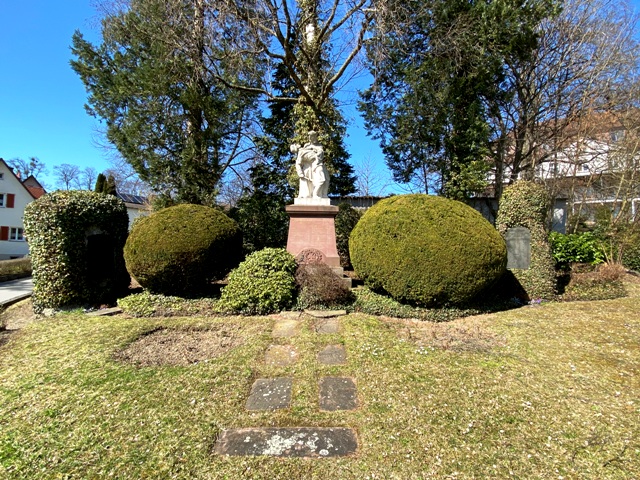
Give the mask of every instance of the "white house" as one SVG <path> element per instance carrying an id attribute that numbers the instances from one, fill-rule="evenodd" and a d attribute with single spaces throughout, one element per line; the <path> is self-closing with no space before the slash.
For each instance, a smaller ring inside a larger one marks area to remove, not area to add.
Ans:
<path id="1" fill-rule="evenodd" d="M 23 233 L 23 216 L 26 205 L 46 192 L 41 185 L 32 175 L 23 181 L 18 177 L 2 158 L 0 158 L 0 260 L 24 257 L 29 253 L 29 248 Z"/>
<path id="2" fill-rule="evenodd" d="M 127 213 L 129 218 L 129 230 L 137 217 L 147 216 L 151 213 L 151 209 L 148 198 L 143 196 L 128 194 L 117 192 L 116 196 L 124 202 L 127 209 Z"/>

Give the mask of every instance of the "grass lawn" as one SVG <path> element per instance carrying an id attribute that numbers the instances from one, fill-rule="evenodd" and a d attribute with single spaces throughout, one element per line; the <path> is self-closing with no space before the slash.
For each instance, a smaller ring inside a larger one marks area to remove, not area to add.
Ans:
<path id="1" fill-rule="evenodd" d="M 274 317 L 222 318 L 135 319 L 122 316 L 95 318 L 76 313 L 64 314 L 28 325 L 0 347 L 0 478 L 15 479 L 110 478 L 133 479 L 238 479 L 242 478 L 287 479 L 423 479 L 515 478 L 526 479 L 640 479 L 640 307 L 636 296 L 617 300 L 545 304 L 442 324 L 395 321 L 358 314 L 342 317 L 341 333 L 321 336 L 313 332 L 308 318 L 298 336 L 286 341 L 271 338 Z M 360 448 L 354 457 L 315 460 L 262 457 L 218 457 L 211 452 L 221 429 L 264 426 L 344 426 L 356 429 Z M 157 328 L 217 328 L 238 339 L 236 346 L 220 356 L 188 366 L 135 366 L 118 360 L 118 353 L 142 335 Z M 244 406 L 255 378 L 286 375 L 294 378 L 291 409 L 273 412 L 247 412 Z M 318 411 L 318 380 L 325 375 L 351 376 L 356 379 L 360 409 L 343 412 Z M 264 365 L 264 352 L 272 342 L 295 344 L 301 359 L 295 366 L 277 368 Z M 314 356 L 328 343 L 344 343 L 348 358 L 347 366 L 320 366 Z"/>

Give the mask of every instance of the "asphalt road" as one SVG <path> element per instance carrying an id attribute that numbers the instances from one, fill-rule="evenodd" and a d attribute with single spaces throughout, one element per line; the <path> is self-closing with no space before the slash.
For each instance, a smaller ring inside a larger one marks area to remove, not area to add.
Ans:
<path id="1" fill-rule="evenodd" d="M 31 295 L 33 288 L 33 283 L 31 277 L 30 277 L 4 282 L 0 282 L 0 305 L 13 303 Z"/>

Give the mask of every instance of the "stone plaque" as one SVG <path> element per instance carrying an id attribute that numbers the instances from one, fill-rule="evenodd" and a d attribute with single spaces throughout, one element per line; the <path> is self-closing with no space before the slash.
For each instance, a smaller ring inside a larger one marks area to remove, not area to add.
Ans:
<path id="1" fill-rule="evenodd" d="M 320 386 L 319 405 L 321 411 L 327 411 L 350 410 L 356 409 L 358 405 L 356 385 L 353 379 L 346 377 L 323 377 L 320 381 Z"/>
<path id="2" fill-rule="evenodd" d="M 283 377 L 279 378 L 257 379 L 253 385 L 248 399 L 246 405 L 246 410 L 275 410 L 289 407 L 291 397 L 292 379 Z"/>
<path id="3" fill-rule="evenodd" d="M 260 455 L 280 457 L 317 458 L 336 457 L 351 455 L 356 453 L 358 445 L 356 434 L 354 430 L 340 427 L 328 428 L 294 427 L 290 428 L 249 428 L 226 430 L 222 432 L 215 445 L 215 453 L 220 455 L 239 456 L 251 456 Z"/>
<path id="4" fill-rule="evenodd" d="M 531 256 L 531 234 L 528 228 L 522 227 L 515 227 L 507 230 L 505 237 L 507 248 L 507 255 L 508 259 L 507 264 L 507 269 L 521 269 L 525 270 L 530 268 Z"/>

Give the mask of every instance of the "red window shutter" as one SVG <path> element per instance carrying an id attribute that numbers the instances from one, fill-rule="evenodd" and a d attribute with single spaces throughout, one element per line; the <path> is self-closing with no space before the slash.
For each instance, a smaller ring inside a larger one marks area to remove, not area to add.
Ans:
<path id="1" fill-rule="evenodd" d="M 8 240 L 9 236 L 9 227 L 7 226 L 1 226 L 0 229 L 0 240 Z"/>
<path id="2" fill-rule="evenodd" d="M 15 194 L 7 194 L 7 202 L 6 207 L 9 208 L 14 208 L 15 196 Z"/>

